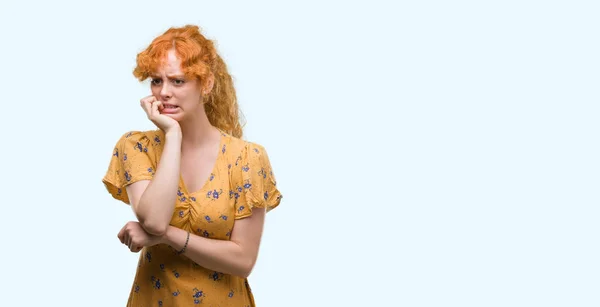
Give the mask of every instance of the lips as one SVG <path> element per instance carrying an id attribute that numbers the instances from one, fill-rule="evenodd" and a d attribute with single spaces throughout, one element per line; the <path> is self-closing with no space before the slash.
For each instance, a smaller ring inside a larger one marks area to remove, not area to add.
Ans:
<path id="1" fill-rule="evenodd" d="M 159 112 L 162 114 L 173 114 L 178 112 L 179 111 L 179 107 L 175 105 L 169 104 L 163 104 L 163 107 L 161 111 Z"/>

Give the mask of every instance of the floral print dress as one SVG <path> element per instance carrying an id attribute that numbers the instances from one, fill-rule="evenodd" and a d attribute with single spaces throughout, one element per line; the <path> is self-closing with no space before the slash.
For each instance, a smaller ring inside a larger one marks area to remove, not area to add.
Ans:
<path id="1" fill-rule="evenodd" d="M 267 212 L 278 206 L 282 197 L 277 187 L 268 156 L 264 148 L 258 144 L 242 140 L 222 131 L 219 155 L 210 176 L 199 191 L 188 191 L 180 177 L 176 203 L 170 225 L 189 231 L 191 234 L 219 240 L 229 240 L 236 219 L 251 216 L 253 208 L 267 208 Z M 127 306 L 255 306 L 248 279 L 215 271 L 202 267 L 183 255 L 177 255 L 173 248 L 163 243 L 150 247 L 144 247 L 140 254 L 137 270 L 132 286 Z M 138 181 L 152 179 L 162 152 L 165 138 L 164 132 L 159 129 L 148 131 L 133 131 L 125 133 L 117 142 L 106 173 L 102 180 L 108 192 L 117 200 L 130 204 L 125 186 Z"/>

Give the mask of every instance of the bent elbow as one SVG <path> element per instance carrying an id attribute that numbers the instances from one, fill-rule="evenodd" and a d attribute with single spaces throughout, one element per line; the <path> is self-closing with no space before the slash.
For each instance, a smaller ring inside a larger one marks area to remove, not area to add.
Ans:
<path id="1" fill-rule="evenodd" d="M 249 270 L 243 270 L 237 274 L 235 274 L 241 278 L 245 279 L 249 277 L 252 270 L 251 269 Z"/>
<path id="2" fill-rule="evenodd" d="M 152 235 L 159 236 L 164 235 L 168 227 L 169 222 L 162 221 L 151 215 L 149 216 L 146 212 L 142 213 L 137 211 L 134 211 L 139 222 L 143 229 L 148 233 Z"/>
<path id="3" fill-rule="evenodd" d="M 252 259 L 251 259 L 240 269 L 240 273 L 238 275 L 243 278 L 248 278 L 252 272 L 256 261 Z"/>
<path id="4" fill-rule="evenodd" d="M 141 222 L 141 224 L 145 231 L 151 235 L 160 236 L 164 235 L 166 232 L 168 225 L 162 223 L 147 221 L 143 221 L 145 222 Z"/>

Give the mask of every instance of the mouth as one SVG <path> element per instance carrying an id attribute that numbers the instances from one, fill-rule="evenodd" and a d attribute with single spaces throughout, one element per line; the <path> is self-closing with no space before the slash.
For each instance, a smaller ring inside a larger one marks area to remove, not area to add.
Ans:
<path id="1" fill-rule="evenodd" d="M 178 106 L 170 104 L 163 104 L 163 107 L 166 109 L 174 109 L 178 108 Z"/>
<path id="2" fill-rule="evenodd" d="M 163 108 L 160 111 L 161 114 L 174 114 L 179 112 L 179 107 L 175 105 L 169 104 L 163 104 Z"/>

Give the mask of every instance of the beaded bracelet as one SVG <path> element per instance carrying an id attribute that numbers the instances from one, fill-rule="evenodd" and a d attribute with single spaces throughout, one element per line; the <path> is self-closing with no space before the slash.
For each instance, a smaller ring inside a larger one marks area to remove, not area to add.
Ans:
<path id="1" fill-rule="evenodd" d="M 191 233 L 187 232 L 187 236 L 186 241 L 183 248 L 179 251 L 176 253 L 179 255 L 184 253 L 187 247 L 189 239 L 190 234 Z"/>

